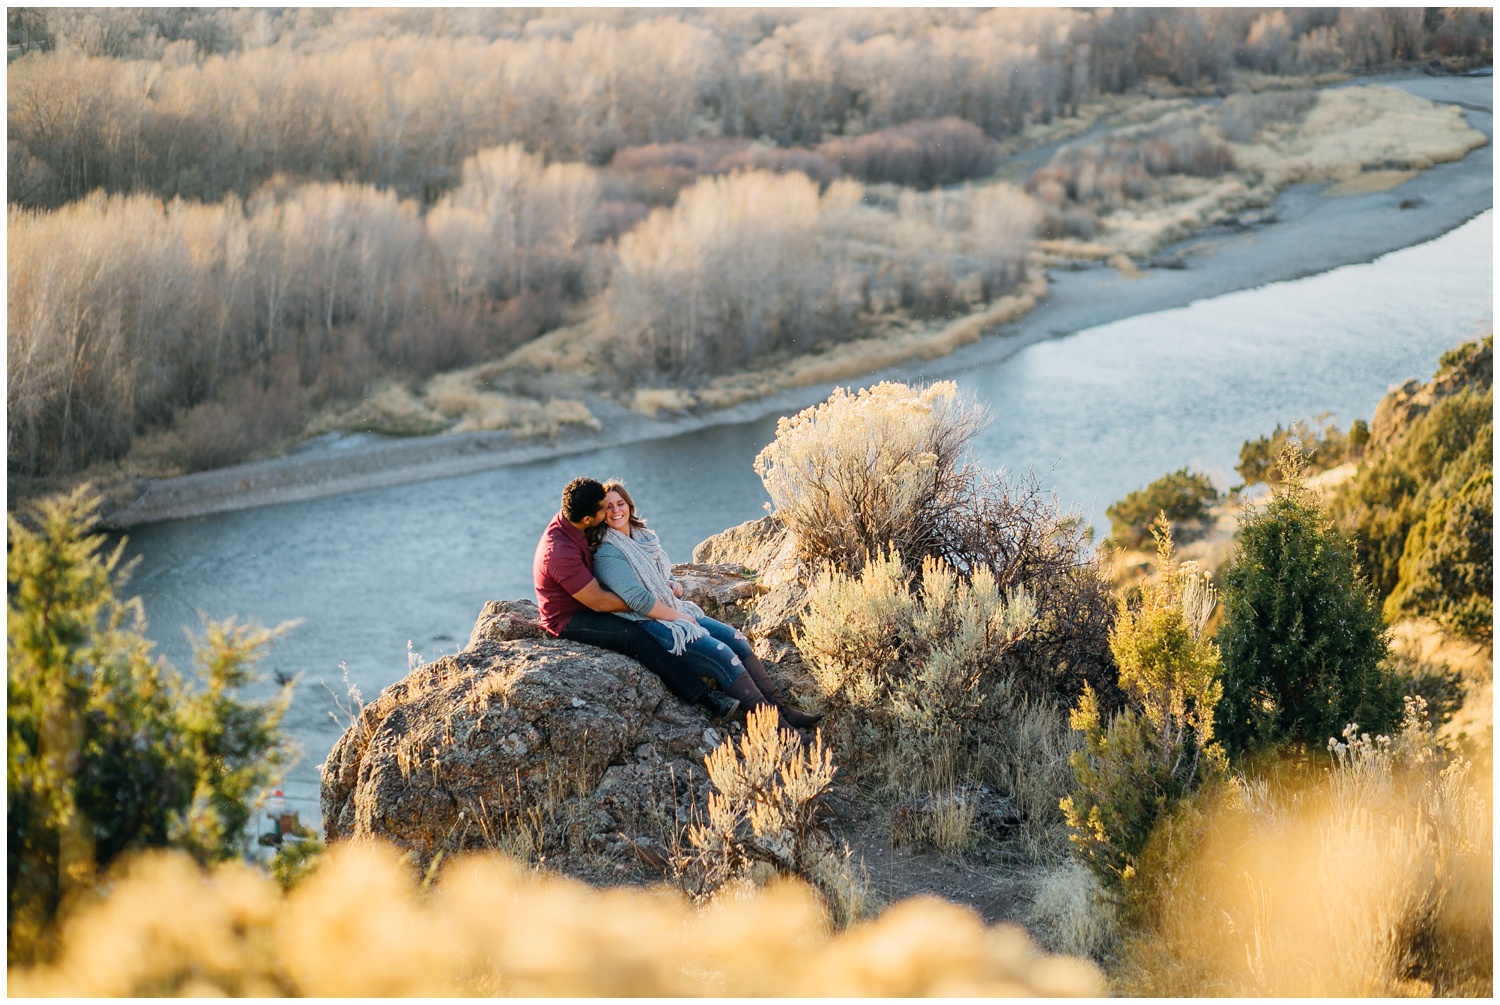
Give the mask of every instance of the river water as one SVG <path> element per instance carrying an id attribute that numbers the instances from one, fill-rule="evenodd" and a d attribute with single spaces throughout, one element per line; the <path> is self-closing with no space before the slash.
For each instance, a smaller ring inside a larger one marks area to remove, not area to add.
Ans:
<path id="1" fill-rule="evenodd" d="M 318 766 L 347 723 L 346 677 L 368 699 L 406 672 L 410 653 L 429 659 L 461 649 L 485 600 L 530 596 L 530 561 L 538 534 L 557 509 L 560 489 L 574 475 L 623 476 L 672 558 L 686 562 L 698 540 L 763 513 L 767 498 L 752 468 L 753 457 L 775 434 L 774 418 L 424 483 L 135 528 L 127 552 L 142 558 L 130 588 L 142 596 L 158 649 L 181 669 L 192 660 L 183 629 L 197 629 L 201 615 L 250 617 L 266 625 L 301 620 L 269 653 L 263 669 L 300 680 L 286 725 L 303 752 L 284 785 L 289 803 L 308 822 L 318 821 Z M 1233 470 L 1241 442 L 1298 419 L 1330 411 L 1342 425 L 1370 414 L 1389 386 L 1410 377 L 1429 378 L 1440 353 L 1492 325 L 1492 211 L 1441 237 L 1361 265 L 1196 302 L 1184 308 L 1133 317 L 1025 348 L 1008 359 L 948 374 L 939 360 L 929 371 L 956 381 L 991 407 L 995 422 L 973 442 L 978 461 L 1015 472 L 1033 471 L 1068 506 L 1105 529 L 1104 509 L 1126 493 L 1184 465 L 1209 473 L 1223 489 L 1238 482 Z"/>

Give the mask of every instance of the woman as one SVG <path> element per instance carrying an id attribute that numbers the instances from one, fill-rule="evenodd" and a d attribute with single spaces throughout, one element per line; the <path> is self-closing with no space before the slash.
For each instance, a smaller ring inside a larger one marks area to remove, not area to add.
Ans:
<path id="1" fill-rule="evenodd" d="M 594 573 L 601 584 L 621 597 L 632 609 L 619 616 L 639 621 L 669 651 L 679 656 L 689 648 L 713 658 L 719 685 L 746 710 L 767 704 L 776 707 L 784 724 L 801 730 L 814 725 L 823 718 L 790 707 L 786 696 L 773 684 L 742 631 L 706 616 L 697 605 L 682 599 L 683 588 L 672 575 L 672 568 L 656 536 L 637 513 L 633 500 L 621 482 L 613 480 L 605 482 L 605 522 L 595 554 Z"/>

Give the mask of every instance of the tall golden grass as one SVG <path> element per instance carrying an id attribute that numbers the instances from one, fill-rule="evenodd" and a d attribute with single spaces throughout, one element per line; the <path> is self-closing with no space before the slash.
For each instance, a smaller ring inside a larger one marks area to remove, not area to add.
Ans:
<path id="1" fill-rule="evenodd" d="M 1328 770 L 1254 776 L 1198 817 L 1177 820 L 1153 836 L 1156 876 L 1162 895 L 1153 924 L 1124 943 L 1115 977 L 1124 993 L 1144 995 L 1485 996 L 1493 994 L 1491 758 L 1476 762 L 1443 753 L 1435 743 L 1419 699 L 1408 699 L 1407 723 L 1396 737 L 1371 737 L 1352 726 L 1330 749 Z"/>
<path id="2" fill-rule="evenodd" d="M 834 935 L 817 897 L 806 886 L 783 880 L 760 892 L 730 896 L 700 910 L 667 888 L 601 890 L 524 866 L 497 853 L 451 861 L 425 889 L 393 850 L 377 845 L 336 846 L 316 872 L 287 895 L 268 877 L 241 863 L 206 873 L 184 858 L 163 855 L 141 858 L 119 874 L 100 903 L 80 912 L 65 928 L 62 953 L 51 967 L 9 971 L 9 994 L 26 996 L 216 995 L 353 997 L 439 995 L 568 996 L 1099 995 L 1106 989 L 1099 971 L 1088 961 L 1044 954 L 1014 925 L 985 926 L 973 911 L 928 897 L 903 901 L 876 918 Z"/>

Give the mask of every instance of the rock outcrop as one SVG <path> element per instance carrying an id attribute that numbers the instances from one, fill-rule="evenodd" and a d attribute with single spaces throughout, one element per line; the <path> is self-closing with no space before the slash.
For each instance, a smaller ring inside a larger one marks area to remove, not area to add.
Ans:
<path id="1" fill-rule="evenodd" d="M 776 516 L 771 515 L 730 528 L 701 542 L 694 550 L 695 562 L 725 563 L 754 571 L 760 594 L 751 606 L 745 626 L 752 634 L 784 643 L 790 642 L 789 630 L 796 626 L 806 597 L 806 570 L 792 535 Z"/>
<path id="2" fill-rule="evenodd" d="M 1444 357 L 1444 362 L 1432 380 L 1425 384 L 1413 378 L 1387 393 L 1377 405 L 1370 424 L 1370 440 L 1366 450 L 1371 453 L 1388 449 L 1404 437 L 1410 426 L 1443 398 L 1470 388 L 1482 395 L 1492 385 L 1492 342 L 1485 340 L 1467 344 Z"/>
<path id="3" fill-rule="evenodd" d="M 670 695 L 655 676 L 631 659 L 608 651 L 555 639 L 541 631 L 534 603 L 526 601 L 487 602 L 463 651 L 418 668 L 380 693 L 332 748 L 322 771 L 322 818 L 329 841 L 376 836 L 411 851 L 424 864 L 440 852 L 502 847 L 568 856 L 587 852 L 635 856 L 659 865 L 667 836 L 705 796 L 704 756 L 724 739 L 727 728 Z M 690 597 L 714 615 L 736 620 L 737 605 L 755 593 L 756 583 L 736 566 L 697 564 L 676 567 Z"/>

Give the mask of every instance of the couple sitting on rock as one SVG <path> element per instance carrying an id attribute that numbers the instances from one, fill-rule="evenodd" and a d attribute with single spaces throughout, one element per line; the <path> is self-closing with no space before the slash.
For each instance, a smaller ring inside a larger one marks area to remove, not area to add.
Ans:
<path id="1" fill-rule="evenodd" d="M 782 724 L 802 734 L 822 718 L 791 708 L 739 630 L 706 616 L 697 605 L 687 600 L 655 533 L 647 528 L 626 488 L 616 480 L 605 484 L 589 478 L 575 478 L 563 490 L 561 511 L 549 523 L 538 545 L 532 566 L 541 626 L 552 636 L 614 651 L 633 658 L 657 675 L 671 692 L 688 703 L 700 703 L 722 718 L 766 704 L 778 708 Z M 705 678 L 716 680 L 722 691 L 705 684 Z"/>

